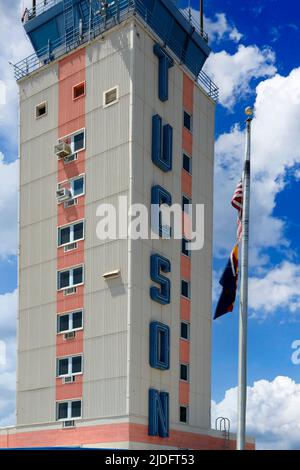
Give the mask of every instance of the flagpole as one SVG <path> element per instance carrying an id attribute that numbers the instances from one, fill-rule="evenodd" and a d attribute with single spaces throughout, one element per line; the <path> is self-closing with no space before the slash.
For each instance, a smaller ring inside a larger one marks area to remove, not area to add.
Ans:
<path id="1" fill-rule="evenodd" d="M 246 426 L 246 410 L 247 388 L 247 331 L 248 309 L 248 253 L 249 231 L 250 188 L 250 166 L 251 144 L 251 126 L 253 111 L 249 107 L 244 110 L 247 116 L 246 123 L 246 145 L 244 169 L 243 180 L 243 201 L 242 224 L 241 257 L 241 264 L 240 273 L 241 277 L 240 292 L 239 327 L 239 341 L 238 364 L 238 398 L 237 443 L 236 450 L 244 450 L 245 446 Z"/>

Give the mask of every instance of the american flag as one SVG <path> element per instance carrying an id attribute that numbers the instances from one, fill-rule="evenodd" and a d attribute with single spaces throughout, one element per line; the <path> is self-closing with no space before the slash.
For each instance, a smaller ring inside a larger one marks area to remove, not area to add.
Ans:
<path id="1" fill-rule="evenodd" d="M 242 231 L 242 219 L 243 199 L 243 189 L 242 178 L 237 185 L 232 198 L 231 201 L 232 206 L 238 211 L 237 226 L 237 241 L 241 241 Z"/>

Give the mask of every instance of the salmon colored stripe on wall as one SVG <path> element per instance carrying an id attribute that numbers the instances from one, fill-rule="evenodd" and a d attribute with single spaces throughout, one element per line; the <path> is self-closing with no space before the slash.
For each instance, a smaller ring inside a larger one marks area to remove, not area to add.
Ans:
<path id="1" fill-rule="evenodd" d="M 181 255 L 181 277 L 187 280 L 190 280 L 191 278 L 191 259 L 188 257 L 184 255 Z"/>
<path id="2" fill-rule="evenodd" d="M 187 196 L 191 198 L 192 196 L 192 175 L 186 172 L 188 171 L 182 170 L 181 175 L 181 189 L 182 193 L 186 194 Z"/>
<path id="3" fill-rule="evenodd" d="M 62 378 L 57 378 L 56 381 L 56 400 L 58 401 L 72 399 L 78 397 L 79 399 L 82 395 L 82 375 L 76 375 L 75 378 L 75 382 L 71 383 L 63 384 L 63 382 Z"/>
<path id="4" fill-rule="evenodd" d="M 70 339 L 66 340 L 64 337 L 64 334 L 61 334 L 57 335 L 56 349 L 57 357 L 67 356 L 82 353 L 83 349 L 83 330 L 78 330 L 74 339 Z"/>
<path id="5" fill-rule="evenodd" d="M 179 401 L 180 405 L 182 405 L 187 406 L 189 403 L 189 384 L 188 382 L 180 381 L 179 386 Z"/>
<path id="6" fill-rule="evenodd" d="M 191 114 L 193 113 L 193 107 L 194 83 L 185 73 L 183 76 L 183 106 L 185 110 Z"/>
<path id="7" fill-rule="evenodd" d="M 234 440 L 229 441 L 209 435 L 204 435 L 170 429 L 170 434 L 168 438 L 163 438 L 148 435 L 148 427 L 142 424 L 128 423 L 120 423 L 118 424 L 107 424 L 92 426 L 85 426 L 69 429 L 54 429 L 46 431 L 39 430 L 26 433 L 22 432 L 4 435 L 0 435 L 0 447 L 5 448 L 32 447 L 69 446 L 88 445 L 100 443 L 129 442 L 127 441 L 136 442 L 187 449 L 202 450 L 220 450 L 225 449 L 235 449 L 236 444 Z M 246 449 L 251 450 L 255 449 L 254 443 L 246 443 Z"/>
<path id="8" fill-rule="evenodd" d="M 183 72 L 183 109 L 192 115 L 193 111 L 194 85 L 193 81 Z M 192 199 L 192 176 L 183 169 L 181 171 L 181 192 Z M 193 140 L 192 133 L 187 129 L 183 127 L 182 134 L 182 150 L 192 157 Z M 179 352 L 179 359 L 180 363 L 190 364 L 190 342 L 185 340 L 180 339 Z M 186 256 L 181 254 L 180 269 L 181 278 L 186 280 L 191 281 L 191 259 Z M 189 383 L 181 381 L 179 381 L 179 405 L 189 406 Z M 181 320 L 190 321 L 190 316 L 191 300 L 181 297 L 180 306 L 180 316 Z M 191 219 L 189 215 L 183 212 L 183 233 L 185 234 L 185 238 L 190 238 L 192 229 Z"/>
<path id="9" fill-rule="evenodd" d="M 58 95 L 59 102 L 58 107 L 58 123 L 59 127 L 58 134 L 59 139 L 85 128 L 85 95 L 75 100 L 73 98 L 73 87 L 79 83 L 85 82 L 86 74 L 86 66 L 85 49 L 81 49 L 61 60 L 58 65 L 59 86 Z M 57 181 L 60 183 L 85 173 L 85 150 L 77 152 L 77 160 L 66 164 L 62 159 L 58 160 L 58 168 Z M 77 199 L 77 204 L 66 209 L 63 204 L 58 205 L 57 216 L 57 222 L 58 226 L 66 225 L 78 220 L 84 219 L 85 209 L 85 197 L 80 195 Z M 57 269 L 59 270 L 78 265 L 84 264 L 84 241 L 78 241 L 76 249 L 66 253 L 63 247 L 57 248 Z M 63 334 L 57 335 L 56 344 L 56 353 L 57 357 L 79 354 L 83 353 L 83 330 L 76 332 L 75 338 L 71 340 L 65 340 Z M 76 294 L 64 295 L 63 291 L 57 292 L 57 313 L 62 313 L 84 307 L 84 285 L 76 287 Z M 62 379 L 56 379 L 56 400 L 62 400 L 82 397 L 82 387 L 83 375 L 77 375 L 74 383 L 63 384 Z"/>
<path id="10" fill-rule="evenodd" d="M 186 340 L 182 339 L 180 339 L 180 362 L 187 363 L 189 362 L 190 354 L 190 342 Z"/>
<path id="11" fill-rule="evenodd" d="M 184 128 L 183 127 L 182 136 L 182 142 L 183 142 L 182 146 L 183 150 L 189 154 L 190 155 L 192 155 L 192 135 L 190 131 L 188 129 Z"/>

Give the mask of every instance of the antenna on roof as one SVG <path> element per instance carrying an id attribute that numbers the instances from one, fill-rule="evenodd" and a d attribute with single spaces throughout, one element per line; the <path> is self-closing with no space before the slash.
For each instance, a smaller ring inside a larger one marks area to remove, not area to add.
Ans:
<path id="1" fill-rule="evenodd" d="M 204 18 L 203 5 L 203 1 L 205 0 L 200 0 L 200 28 L 201 34 L 203 34 L 204 28 Z"/>

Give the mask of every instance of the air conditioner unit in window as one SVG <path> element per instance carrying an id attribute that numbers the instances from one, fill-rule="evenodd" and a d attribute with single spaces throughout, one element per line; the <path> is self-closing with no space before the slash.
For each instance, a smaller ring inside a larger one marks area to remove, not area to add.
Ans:
<path id="1" fill-rule="evenodd" d="M 75 427 L 75 423 L 74 420 L 65 420 L 67 421 L 63 421 L 63 428 Z"/>
<path id="2" fill-rule="evenodd" d="M 64 334 L 64 338 L 67 340 L 74 339 L 76 335 L 76 332 L 74 331 L 70 332 Z"/>
<path id="3" fill-rule="evenodd" d="M 75 382 L 75 376 L 65 376 L 67 377 L 63 377 L 63 383 L 66 384 Z"/>
<path id="4" fill-rule="evenodd" d="M 75 160 L 76 160 L 77 156 L 77 155 L 73 153 L 74 154 L 67 155 L 69 156 L 64 156 L 63 160 L 65 164 L 66 163 L 69 163 Z"/>
<path id="5" fill-rule="evenodd" d="M 56 191 L 56 196 L 57 202 L 58 204 L 62 202 L 67 201 L 71 199 L 72 199 L 72 195 L 70 190 L 66 188 L 61 188 Z"/>
<path id="6" fill-rule="evenodd" d="M 60 142 L 59 144 L 55 145 L 54 150 L 55 153 L 58 159 L 63 158 L 72 154 L 72 151 L 70 145 L 69 145 L 65 142 Z"/>
<path id="7" fill-rule="evenodd" d="M 75 294 L 76 292 L 76 287 L 69 287 L 71 288 L 67 288 L 63 290 L 65 296 Z"/>

